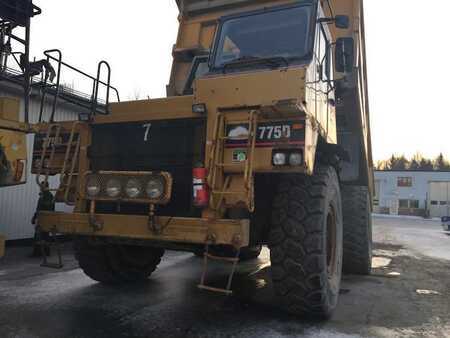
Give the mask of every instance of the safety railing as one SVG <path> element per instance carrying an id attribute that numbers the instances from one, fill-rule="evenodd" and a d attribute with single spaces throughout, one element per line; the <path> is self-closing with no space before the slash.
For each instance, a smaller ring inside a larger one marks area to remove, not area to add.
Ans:
<path id="1" fill-rule="evenodd" d="M 63 61 L 61 51 L 57 49 L 44 51 L 48 65 L 53 68 L 53 63 L 56 64 L 56 71 L 53 69 L 55 76 L 54 84 L 46 75 L 40 84 L 41 96 L 41 101 L 39 115 L 39 122 L 44 122 L 44 115 L 46 115 L 46 109 L 47 97 L 51 94 L 51 111 L 47 122 L 51 123 L 55 121 L 55 116 L 57 112 L 58 102 L 62 100 L 68 101 L 81 107 L 88 110 L 90 115 L 103 114 L 109 114 L 109 108 L 111 92 L 114 93 L 116 101 L 120 103 L 120 98 L 119 91 L 110 84 L 111 78 L 111 66 L 105 61 L 100 61 L 98 65 L 97 75 L 95 77 L 82 70 L 71 65 Z M 90 81 L 92 81 L 92 91 L 89 98 L 85 97 L 86 100 L 73 100 L 73 96 L 70 91 L 61 84 L 62 72 L 65 68 L 72 71 Z M 99 99 L 99 91 L 100 87 L 105 87 L 106 93 L 104 99 Z M 106 82 L 101 80 L 102 73 L 102 69 L 106 69 Z"/>

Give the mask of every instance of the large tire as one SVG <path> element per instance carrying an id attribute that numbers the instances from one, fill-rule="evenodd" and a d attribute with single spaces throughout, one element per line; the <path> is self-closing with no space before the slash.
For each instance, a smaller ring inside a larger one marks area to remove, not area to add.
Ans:
<path id="1" fill-rule="evenodd" d="M 329 318 L 337 306 L 341 282 L 343 245 L 342 207 L 338 177 L 334 167 L 321 166 L 316 169 L 314 176 L 298 175 L 290 175 L 281 179 L 274 201 L 270 235 L 269 236 L 272 277 L 276 294 L 287 311 L 296 315 L 320 318 Z"/>
<path id="2" fill-rule="evenodd" d="M 353 274 L 370 275 L 372 267 L 372 221 L 370 209 L 370 195 L 367 187 L 363 186 L 342 186 L 344 232 L 344 248 L 343 269 L 344 273 Z"/>
<path id="3" fill-rule="evenodd" d="M 88 238 L 82 237 L 77 237 L 74 243 L 75 257 L 78 261 L 80 267 L 88 277 L 99 282 L 107 284 L 118 284 L 143 281 L 147 279 L 159 264 L 165 251 L 157 248 L 134 246 L 106 244 L 95 244 L 90 242 Z"/>

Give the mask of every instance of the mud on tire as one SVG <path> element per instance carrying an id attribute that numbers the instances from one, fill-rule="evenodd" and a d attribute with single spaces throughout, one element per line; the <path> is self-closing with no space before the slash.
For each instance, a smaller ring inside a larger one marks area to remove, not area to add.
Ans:
<path id="1" fill-rule="evenodd" d="M 276 294 L 287 311 L 296 315 L 304 315 L 322 318 L 330 317 L 337 304 L 340 287 L 342 268 L 342 209 L 338 176 L 334 168 L 327 166 L 318 167 L 314 176 L 298 175 L 290 175 L 281 179 L 273 204 L 273 212 L 269 239 L 273 281 Z"/>
<path id="2" fill-rule="evenodd" d="M 156 268 L 164 254 L 164 250 L 158 248 L 134 246 L 107 244 L 99 244 L 91 242 L 88 237 L 77 237 L 74 242 L 75 257 L 84 273 L 92 279 L 105 284 L 118 284 L 130 282 L 137 282 L 146 280 Z"/>
<path id="3" fill-rule="evenodd" d="M 370 275 L 372 266 L 372 222 L 370 209 L 369 192 L 367 187 L 363 186 L 341 186 L 343 205 L 344 237 L 344 248 L 343 269 L 344 273 L 353 274 Z"/>

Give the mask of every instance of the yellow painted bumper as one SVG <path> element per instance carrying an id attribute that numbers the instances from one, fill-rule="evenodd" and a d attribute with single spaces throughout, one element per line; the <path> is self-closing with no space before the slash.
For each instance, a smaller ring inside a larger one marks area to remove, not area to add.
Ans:
<path id="1" fill-rule="evenodd" d="M 145 216 L 101 214 L 96 214 L 95 219 L 102 227 L 98 230 L 94 230 L 90 223 L 89 214 L 81 213 L 40 212 L 38 218 L 38 223 L 43 231 L 65 234 L 110 237 L 133 239 L 148 240 L 163 242 L 172 242 L 196 244 L 204 244 L 208 240 L 213 240 L 213 244 L 230 244 L 240 246 L 248 246 L 249 242 L 249 230 L 250 226 L 248 220 L 212 220 L 196 218 L 156 217 L 155 222 L 162 228 L 159 233 L 154 232 L 149 225 L 149 217 Z"/>

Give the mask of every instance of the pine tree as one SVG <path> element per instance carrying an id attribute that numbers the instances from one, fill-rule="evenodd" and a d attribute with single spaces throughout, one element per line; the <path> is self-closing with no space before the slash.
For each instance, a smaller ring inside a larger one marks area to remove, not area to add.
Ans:
<path id="1" fill-rule="evenodd" d="M 418 152 L 414 154 L 410 162 L 409 167 L 410 170 L 420 170 L 420 164 L 423 158 L 423 156 Z"/>
<path id="2" fill-rule="evenodd" d="M 423 158 L 420 162 L 420 170 L 429 171 L 433 171 L 434 169 L 433 162 L 431 160 Z"/>
<path id="3" fill-rule="evenodd" d="M 434 160 L 434 168 L 435 170 L 446 171 L 450 170 L 450 164 L 446 159 L 442 153 L 440 153 L 438 157 Z"/>
<path id="4" fill-rule="evenodd" d="M 408 169 L 409 165 L 409 162 L 404 155 L 397 157 L 394 155 L 392 155 L 392 156 L 388 162 L 387 166 L 389 170 L 398 171 L 400 171 Z"/>

